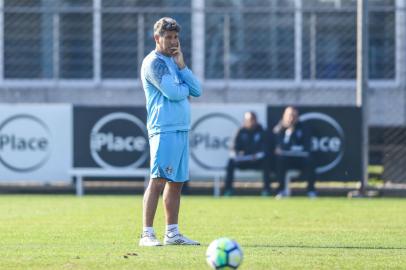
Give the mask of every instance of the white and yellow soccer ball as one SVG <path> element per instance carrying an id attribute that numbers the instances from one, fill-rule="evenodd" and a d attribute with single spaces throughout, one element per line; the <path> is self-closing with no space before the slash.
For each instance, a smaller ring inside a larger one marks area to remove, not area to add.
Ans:
<path id="1" fill-rule="evenodd" d="M 240 266 L 243 259 L 243 254 L 242 250 L 237 242 L 228 238 L 224 237 L 215 240 L 211 242 L 206 252 L 206 259 L 211 268 L 216 270 L 221 269 L 236 269 Z"/>

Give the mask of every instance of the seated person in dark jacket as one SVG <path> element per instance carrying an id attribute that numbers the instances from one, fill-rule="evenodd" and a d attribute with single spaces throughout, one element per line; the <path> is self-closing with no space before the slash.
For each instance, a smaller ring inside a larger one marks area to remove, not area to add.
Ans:
<path id="1" fill-rule="evenodd" d="M 288 196 L 284 193 L 285 183 L 285 178 L 286 172 L 290 169 L 300 169 L 303 177 L 308 181 L 307 192 L 309 197 L 316 197 L 315 188 L 315 168 L 312 156 L 310 150 L 311 144 L 311 140 L 309 132 L 305 125 L 298 120 L 298 110 L 291 106 L 290 106 L 285 109 L 281 121 L 275 126 L 273 130 L 275 141 L 276 174 L 276 175 L 279 182 L 278 197 Z"/>
<path id="2" fill-rule="evenodd" d="M 244 169 L 254 169 L 263 171 L 263 180 L 264 184 L 262 194 L 264 196 L 268 196 L 270 193 L 270 180 L 268 162 L 268 156 L 266 152 L 267 148 L 265 132 L 261 125 L 257 122 L 257 118 L 255 112 L 246 112 L 244 115 L 244 125 L 239 129 L 235 138 L 232 154 L 227 166 L 227 170 L 224 195 L 227 196 L 232 195 L 233 189 L 234 172 L 235 168 Z"/>

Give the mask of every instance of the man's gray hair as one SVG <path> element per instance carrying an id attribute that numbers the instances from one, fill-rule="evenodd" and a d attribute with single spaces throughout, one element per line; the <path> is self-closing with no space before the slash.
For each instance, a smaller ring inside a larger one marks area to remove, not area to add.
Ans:
<path id="1" fill-rule="evenodd" d="M 164 17 L 160 19 L 154 24 L 154 35 L 159 34 L 157 35 L 163 36 L 166 31 L 173 31 L 180 32 L 181 28 L 177 21 L 172 18 L 168 17 Z"/>

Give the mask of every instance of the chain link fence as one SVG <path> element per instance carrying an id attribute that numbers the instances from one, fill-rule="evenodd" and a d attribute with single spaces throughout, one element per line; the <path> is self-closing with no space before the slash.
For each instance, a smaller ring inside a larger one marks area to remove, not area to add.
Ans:
<path id="1" fill-rule="evenodd" d="M 143 57 L 155 47 L 152 35 L 152 25 L 161 16 L 171 16 L 177 19 L 182 26 L 181 42 L 186 61 L 201 79 L 208 94 L 204 102 L 216 101 L 213 97 L 224 95 L 233 96 L 228 100 L 240 102 L 263 102 L 271 104 L 320 105 L 355 105 L 356 51 L 356 0 L 129 0 L 4 0 L 0 2 L 2 28 L 0 34 L 3 42 L 0 46 L 0 80 L 3 90 L 9 85 L 25 87 L 28 80 L 30 88 L 48 82 L 89 82 L 89 88 L 95 88 L 100 82 L 111 81 L 117 85 L 125 81 L 138 81 L 140 65 Z M 369 5 L 369 54 L 370 102 L 369 106 L 370 122 L 370 162 L 384 168 L 382 177 L 387 181 L 405 182 L 406 146 L 406 78 L 406 17 L 405 0 L 370 0 Z"/>

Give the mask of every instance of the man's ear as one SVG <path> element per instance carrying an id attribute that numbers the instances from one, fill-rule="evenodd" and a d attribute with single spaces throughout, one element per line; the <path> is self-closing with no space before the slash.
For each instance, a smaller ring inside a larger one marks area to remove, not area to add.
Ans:
<path id="1" fill-rule="evenodd" d="M 160 37 L 159 34 L 154 34 L 154 39 L 157 44 L 158 42 Z"/>

